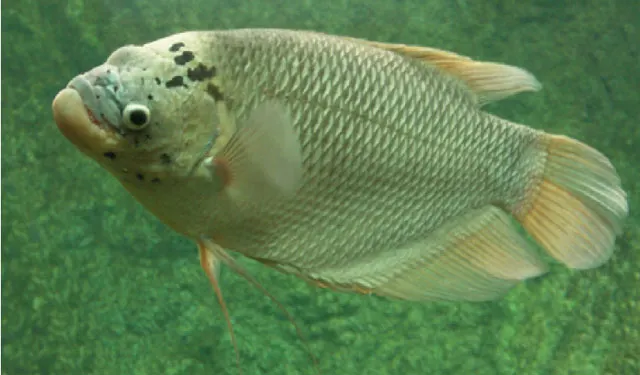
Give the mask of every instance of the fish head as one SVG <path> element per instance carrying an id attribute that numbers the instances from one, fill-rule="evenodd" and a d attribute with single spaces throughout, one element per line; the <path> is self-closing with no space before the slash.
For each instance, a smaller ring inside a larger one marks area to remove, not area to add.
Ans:
<path id="1" fill-rule="evenodd" d="M 188 80 L 187 67 L 178 60 L 169 48 L 161 48 L 157 44 L 151 45 L 121 47 L 110 56 L 105 63 L 73 78 L 64 89 L 59 92 L 52 104 L 53 113 L 56 124 L 65 137 L 84 153 L 96 161 L 126 185 L 152 183 L 187 177 L 215 144 L 219 126 L 219 122 L 214 99 L 206 94 L 207 80 Z"/>

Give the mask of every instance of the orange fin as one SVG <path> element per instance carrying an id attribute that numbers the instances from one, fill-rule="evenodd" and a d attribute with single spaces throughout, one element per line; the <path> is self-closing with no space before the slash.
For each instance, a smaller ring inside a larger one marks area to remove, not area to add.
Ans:
<path id="1" fill-rule="evenodd" d="M 373 292 L 380 295 L 409 300 L 455 300 L 482 301 L 496 299 L 503 296 L 508 290 L 522 280 L 538 276 L 546 272 L 546 267 L 529 245 L 516 230 L 509 214 L 493 206 L 473 211 L 446 224 L 427 238 L 398 251 L 405 259 L 401 264 L 388 272 L 393 274 L 374 287 Z"/>
<path id="2" fill-rule="evenodd" d="M 495 101 L 526 91 L 539 91 L 542 86 L 534 76 L 526 70 L 513 66 L 497 63 L 476 61 L 464 56 L 448 51 L 426 47 L 366 41 L 352 38 L 347 38 L 352 40 L 397 53 L 404 56 L 420 60 L 432 65 L 460 79 L 475 95 L 480 106 Z"/>
<path id="3" fill-rule="evenodd" d="M 227 323 L 231 339 L 236 356 L 236 362 L 240 375 L 242 372 L 240 365 L 240 357 L 238 347 L 229 313 L 225 303 L 219 283 L 219 277 L 220 261 L 216 254 L 213 247 L 209 246 L 203 242 L 198 242 L 199 253 L 201 265 L 207 276 L 215 292 Z"/>
<path id="4" fill-rule="evenodd" d="M 295 321 L 293 317 L 283 305 L 256 280 L 245 270 L 228 254 L 219 246 L 209 239 L 203 239 L 198 243 L 200 250 L 202 263 L 202 254 L 203 250 L 211 255 L 210 259 L 215 259 L 215 261 L 223 263 L 258 289 L 278 307 L 293 326 L 298 336 L 309 354 L 317 373 L 320 374 L 318 362 L 310 348 L 301 330 Z M 232 327 L 225 308 L 223 307 L 230 331 L 233 335 Z M 215 287 L 217 295 L 220 288 Z M 221 291 L 219 295 L 219 300 L 221 300 Z M 236 346 L 236 354 L 238 352 Z M 235 340 L 233 340 L 235 347 Z"/>
<path id="5" fill-rule="evenodd" d="M 600 266 L 610 258 L 613 252 L 615 239 L 622 231 L 624 221 L 628 214 L 628 203 L 618 175 L 609 160 L 598 151 L 576 140 L 563 136 L 545 135 L 547 142 L 544 174 L 539 185 L 516 211 L 515 215 L 525 228 L 554 258 L 575 269 L 587 269 Z"/>
<path id="6" fill-rule="evenodd" d="M 303 171 L 300 142 L 295 131 L 291 115 L 287 109 L 281 102 L 269 101 L 262 103 L 252 110 L 245 122 L 240 124 L 239 128 L 231 138 L 222 151 L 213 161 L 212 166 L 216 169 L 216 173 L 224 182 L 224 188 L 231 200 L 237 203 L 248 202 L 257 204 L 274 199 L 288 197 L 296 193 L 301 183 Z"/>

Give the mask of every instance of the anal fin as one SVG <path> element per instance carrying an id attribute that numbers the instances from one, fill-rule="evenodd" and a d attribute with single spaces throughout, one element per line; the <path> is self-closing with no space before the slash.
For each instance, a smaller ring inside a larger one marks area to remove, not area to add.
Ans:
<path id="1" fill-rule="evenodd" d="M 411 300 L 456 300 L 479 301 L 496 299 L 504 295 L 509 289 L 522 280 L 538 276 L 546 272 L 546 267 L 523 237 L 518 233 L 512 223 L 510 215 L 494 206 L 487 206 L 448 223 L 424 240 L 414 243 L 407 248 L 398 250 L 420 255 L 417 262 L 413 256 L 410 264 L 404 264 L 403 270 L 372 289 L 374 293 L 395 298 Z"/>

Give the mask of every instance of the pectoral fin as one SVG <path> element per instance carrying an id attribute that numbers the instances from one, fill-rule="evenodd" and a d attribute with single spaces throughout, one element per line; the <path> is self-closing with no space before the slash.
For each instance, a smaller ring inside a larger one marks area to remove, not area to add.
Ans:
<path id="1" fill-rule="evenodd" d="M 218 155 L 210 161 L 211 167 L 215 170 L 215 174 L 219 179 L 224 192 L 236 203 L 251 203 L 258 204 L 271 200 L 290 196 L 295 194 L 301 183 L 303 170 L 300 142 L 293 126 L 293 120 L 290 113 L 282 103 L 274 101 L 268 101 L 257 106 L 250 114 L 244 123 L 241 123 L 236 132 Z"/>

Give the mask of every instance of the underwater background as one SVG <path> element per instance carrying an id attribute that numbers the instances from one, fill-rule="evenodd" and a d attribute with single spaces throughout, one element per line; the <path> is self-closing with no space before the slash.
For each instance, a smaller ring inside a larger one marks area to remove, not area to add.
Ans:
<path id="1" fill-rule="evenodd" d="M 252 1 L 194 0 L 73 0 L 67 1 L 13 0 L 2 3 L 2 375 L 43 374 L 237 374 L 234 352 L 223 316 L 209 282 L 200 268 L 194 243 L 172 232 L 142 208 L 109 174 L 83 155 L 59 133 L 52 119 L 51 100 L 72 77 L 102 63 L 113 50 L 125 44 L 142 43 L 185 30 L 266 27 L 309 29 L 379 41 L 424 45 L 453 51 L 476 59 L 503 62 L 530 70 L 544 85 L 542 92 L 525 94 L 487 106 L 487 110 L 513 121 L 580 139 L 605 153 L 616 166 L 629 197 L 631 214 L 612 260 L 600 268 L 576 273 L 554 263 L 546 276 L 517 286 L 502 300 L 485 303 L 411 303 L 327 291 L 246 260 L 240 262 L 292 313 L 320 362 L 322 374 L 498 374 L 640 374 L 640 1 L 630 0 L 428 0 L 350 0 Z M 242 278 L 223 268 L 221 283 L 239 344 L 244 374 L 316 374 L 313 365 L 294 329 L 275 305 Z"/>

